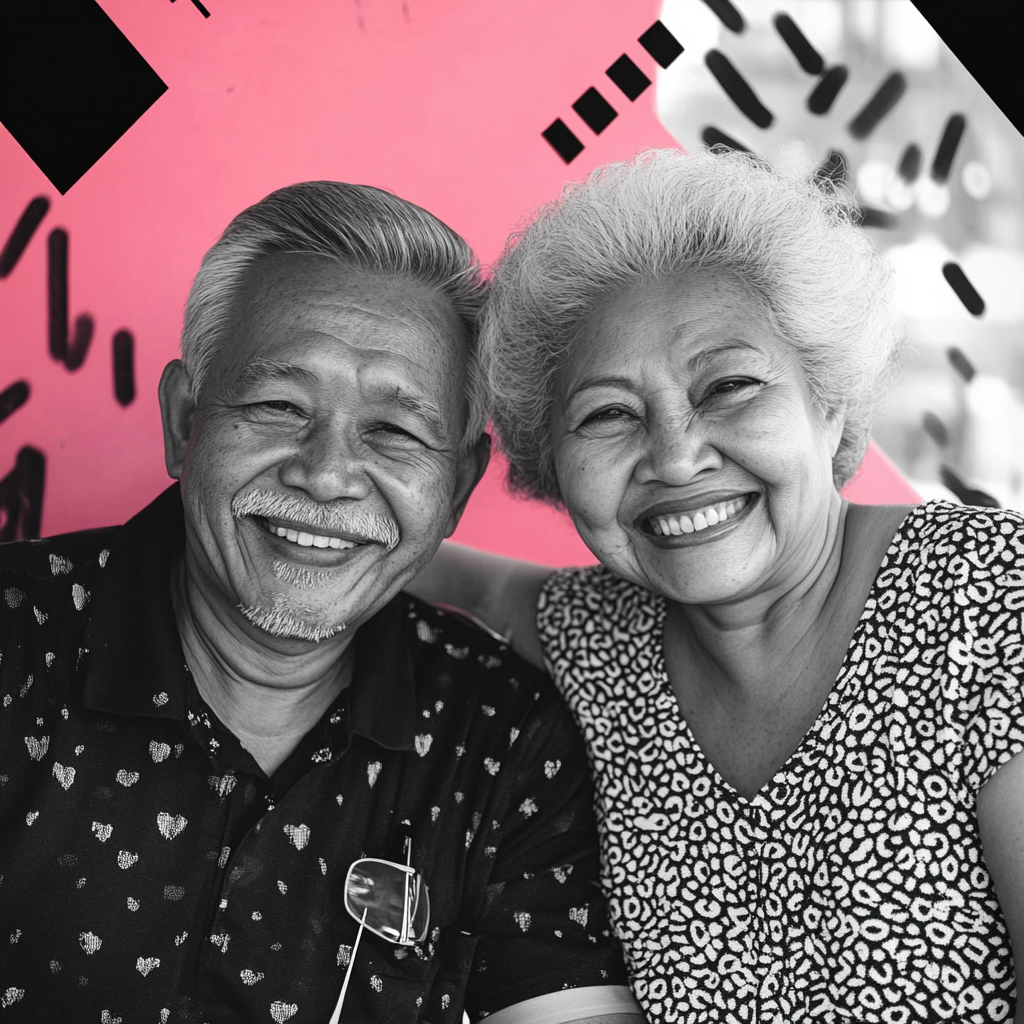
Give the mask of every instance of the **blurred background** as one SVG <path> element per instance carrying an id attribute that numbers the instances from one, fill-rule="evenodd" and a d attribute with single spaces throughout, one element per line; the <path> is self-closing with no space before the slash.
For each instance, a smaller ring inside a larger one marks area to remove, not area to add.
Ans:
<path id="1" fill-rule="evenodd" d="M 1024 510 L 1024 139 L 909 0 L 786 0 L 776 5 L 757 0 L 736 0 L 731 6 L 744 25 L 727 27 L 729 5 L 695 0 L 663 0 L 661 20 L 686 43 L 689 59 L 678 61 L 657 80 L 657 112 L 664 126 L 686 149 L 717 138 L 716 131 L 795 173 L 814 174 L 834 152 L 842 155 L 848 183 L 867 212 L 865 227 L 895 268 L 898 304 L 908 327 L 908 349 L 902 378 L 875 418 L 875 440 L 922 498 L 940 497 L 985 503 L 977 491 L 1003 506 Z M 709 67 L 705 54 L 714 49 L 726 57 L 773 119 L 765 128 L 744 114 Z M 943 265 L 957 263 L 985 306 L 970 313 L 943 275 Z M 868 130 L 850 124 L 880 88 L 895 102 Z M 777 19 L 783 11 L 822 60 L 820 71 L 805 51 L 806 71 L 785 37 L 793 28 Z"/>

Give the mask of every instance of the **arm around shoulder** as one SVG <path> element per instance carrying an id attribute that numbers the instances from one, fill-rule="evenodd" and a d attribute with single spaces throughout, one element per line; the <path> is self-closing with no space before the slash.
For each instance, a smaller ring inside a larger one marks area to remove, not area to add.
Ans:
<path id="1" fill-rule="evenodd" d="M 433 559 L 405 589 L 415 597 L 435 604 L 461 609 L 500 636 L 522 657 L 537 667 L 543 668 L 543 656 L 536 626 L 536 606 L 544 583 L 553 570 L 546 566 L 497 555 L 445 541 Z"/>

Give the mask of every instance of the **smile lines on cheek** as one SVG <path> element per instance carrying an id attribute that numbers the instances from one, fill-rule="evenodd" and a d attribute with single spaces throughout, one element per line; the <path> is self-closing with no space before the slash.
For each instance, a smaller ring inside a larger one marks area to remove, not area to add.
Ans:
<path id="1" fill-rule="evenodd" d="M 657 516 L 650 519 L 649 524 L 653 533 L 660 536 L 675 536 L 698 532 L 726 521 L 740 512 L 749 502 L 749 496 L 744 496 L 709 506 L 692 514 L 680 513 L 673 516 Z"/>

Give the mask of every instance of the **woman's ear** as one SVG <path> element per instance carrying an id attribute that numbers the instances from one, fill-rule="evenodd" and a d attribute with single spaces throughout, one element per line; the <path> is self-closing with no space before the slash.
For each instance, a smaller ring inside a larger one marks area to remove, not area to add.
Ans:
<path id="1" fill-rule="evenodd" d="M 163 428 L 166 467 L 169 475 L 174 479 L 180 479 L 183 465 L 189 442 L 192 424 L 196 406 L 181 360 L 176 359 L 168 363 L 162 374 L 158 389 Z"/>

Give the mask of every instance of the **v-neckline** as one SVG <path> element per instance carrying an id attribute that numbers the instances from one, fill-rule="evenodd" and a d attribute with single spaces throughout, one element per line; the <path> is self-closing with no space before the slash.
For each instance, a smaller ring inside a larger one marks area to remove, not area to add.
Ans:
<path id="1" fill-rule="evenodd" d="M 926 502 L 911 509 L 899 523 L 882 557 L 833 684 L 819 712 L 792 752 L 751 797 L 744 796 L 722 776 L 695 737 L 682 711 L 668 675 L 664 633 L 667 614 L 667 603 L 664 597 L 656 595 L 654 632 L 657 638 L 651 670 L 657 683 L 655 698 L 673 708 L 675 732 L 671 738 L 662 736 L 664 742 L 674 742 L 681 736 L 696 757 L 703 770 L 732 801 L 745 807 L 768 801 L 766 794 L 780 782 L 780 777 L 789 773 L 792 764 L 803 757 L 845 696 L 846 683 L 851 671 L 850 658 L 876 609 L 879 581 L 901 549 L 909 524 L 921 515 L 930 502 Z"/>

